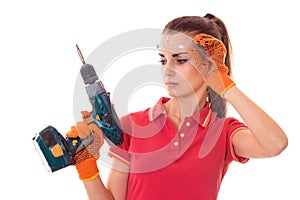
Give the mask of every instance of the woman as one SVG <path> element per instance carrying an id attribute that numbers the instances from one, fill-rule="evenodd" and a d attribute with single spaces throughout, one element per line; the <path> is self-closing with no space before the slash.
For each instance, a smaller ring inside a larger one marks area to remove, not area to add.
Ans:
<path id="1" fill-rule="evenodd" d="M 101 130 L 86 124 L 90 116 L 88 112 L 83 113 L 84 122 L 80 122 L 68 133 L 66 137 L 85 137 L 93 129 L 97 140 L 87 149 L 77 154 L 74 163 L 78 171 L 80 179 L 83 180 L 89 199 L 193 199 L 217 199 L 218 192 L 223 178 L 232 160 L 244 163 L 250 158 L 262 158 L 275 156 L 281 153 L 287 146 L 288 141 L 285 134 L 278 124 L 239 89 L 230 77 L 231 73 L 231 49 L 229 37 L 224 22 L 210 13 L 203 17 L 180 17 L 169 22 L 164 29 L 160 44 L 158 48 L 162 66 L 162 73 L 166 87 L 171 98 L 162 98 L 151 108 L 122 117 L 121 122 L 125 133 L 124 142 L 120 147 L 111 147 L 110 154 L 114 161 L 114 166 L 110 174 L 106 188 L 99 176 L 99 171 L 96 164 L 99 150 L 103 143 Z M 231 104 L 242 118 L 243 122 L 231 117 L 226 117 L 226 102 Z"/>

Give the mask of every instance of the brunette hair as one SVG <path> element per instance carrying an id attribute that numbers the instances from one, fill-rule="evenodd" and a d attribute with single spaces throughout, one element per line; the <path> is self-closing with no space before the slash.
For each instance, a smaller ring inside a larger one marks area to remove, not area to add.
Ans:
<path id="1" fill-rule="evenodd" d="M 208 13 L 204 17 L 198 16 L 185 16 L 174 19 L 167 24 L 164 29 L 163 33 L 165 33 L 169 30 L 177 31 L 186 34 L 192 38 L 196 35 L 203 33 L 210 35 L 222 41 L 227 49 L 227 54 L 225 58 L 225 64 L 228 69 L 228 75 L 231 76 L 232 71 L 231 67 L 232 50 L 230 41 L 226 26 L 222 20 L 213 15 Z M 215 92 L 208 86 L 209 97 L 212 111 L 216 112 L 218 117 L 222 118 L 226 116 L 227 109 L 226 104 L 226 100 L 221 97 L 220 95 Z"/>

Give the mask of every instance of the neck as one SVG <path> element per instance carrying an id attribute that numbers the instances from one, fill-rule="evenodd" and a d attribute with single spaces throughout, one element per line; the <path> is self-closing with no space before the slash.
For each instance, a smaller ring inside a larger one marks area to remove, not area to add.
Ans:
<path id="1" fill-rule="evenodd" d="M 207 90 L 206 88 L 194 93 L 194 95 L 177 97 L 172 97 L 168 102 L 164 104 L 168 117 L 172 120 L 177 127 L 179 127 L 183 121 L 185 117 L 191 116 L 192 115 L 198 112 L 204 107 L 206 103 L 206 98 Z"/>
<path id="2" fill-rule="evenodd" d="M 193 100 L 184 99 L 180 98 L 175 98 L 173 97 L 166 103 L 166 107 L 167 113 L 178 116 L 180 116 L 180 118 L 184 118 L 185 117 L 190 116 L 196 113 L 202 108 L 204 107 L 206 101 L 205 100 L 200 102 Z"/>

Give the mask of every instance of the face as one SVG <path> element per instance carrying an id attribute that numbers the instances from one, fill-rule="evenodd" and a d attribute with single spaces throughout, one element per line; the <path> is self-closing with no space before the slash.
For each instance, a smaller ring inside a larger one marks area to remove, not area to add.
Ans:
<path id="1" fill-rule="evenodd" d="M 207 89 L 205 84 L 198 70 L 194 67 L 194 63 L 191 56 L 187 53 L 187 49 L 194 43 L 193 39 L 187 35 L 179 32 L 173 32 L 169 34 L 162 35 L 159 47 L 159 52 L 160 60 L 162 67 L 162 73 L 164 80 L 164 82 L 168 90 L 170 96 L 182 97 L 185 96 L 191 96 L 195 97 L 195 94 L 201 94 Z"/>
<path id="2" fill-rule="evenodd" d="M 193 39 L 185 34 L 177 32 L 175 33 L 173 32 L 172 34 L 162 35 L 161 40 L 159 47 L 159 52 L 160 60 L 162 67 L 162 73 L 164 80 L 164 82 L 168 90 L 170 96 L 174 96 L 179 97 L 183 96 L 194 95 L 201 89 L 206 86 L 200 74 L 193 65 L 193 61 L 191 57 L 187 52 L 188 47 L 193 44 Z"/>
<path id="3" fill-rule="evenodd" d="M 191 63 L 191 58 L 186 51 L 176 52 L 171 52 L 163 50 L 159 51 L 160 60 L 162 67 L 162 73 L 164 80 L 164 82 L 168 90 L 170 96 L 182 97 L 184 96 L 195 95 L 196 92 L 206 87 L 202 78 L 198 71 Z"/>

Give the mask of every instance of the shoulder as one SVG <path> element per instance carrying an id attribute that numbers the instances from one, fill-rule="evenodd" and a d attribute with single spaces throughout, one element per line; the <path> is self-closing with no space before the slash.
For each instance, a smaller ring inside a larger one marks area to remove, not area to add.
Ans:
<path id="1" fill-rule="evenodd" d="M 224 125 L 226 126 L 227 132 L 233 132 L 238 129 L 244 127 L 242 128 L 246 128 L 247 127 L 244 122 L 241 121 L 233 117 L 228 117 L 225 119 L 225 123 Z"/>
<path id="2" fill-rule="evenodd" d="M 150 108 L 148 108 L 146 109 L 141 111 L 135 112 L 122 116 L 120 120 L 121 124 L 122 127 L 125 132 L 130 133 L 132 129 L 132 127 L 137 126 L 147 126 L 145 125 L 149 124 L 149 112 Z"/>
<path id="3" fill-rule="evenodd" d="M 162 114 L 166 112 L 165 111 L 163 107 L 163 103 L 167 102 L 170 99 L 162 96 L 155 105 L 151 107 L 149 107 L 144 110 L 133 112 L 122 117 L 121 118 L 121 123 L 124 125 L 132 124 L 133 123 L 140 126 L 144 126 L 147 125 L 156 118 Z"/>
<path id="4" fill-rule="evenodd" d="M 210 120 L 209 127 L 213 127 L 212 126 L 221 128 L 228 133 L 232 132 L 236 129 L 242 127 L 246 127 L 245 123 L 233 117 L 229 117 L 221 118 L 217 117 L 217 115 L 214 111 L 211 115 Z"/>

